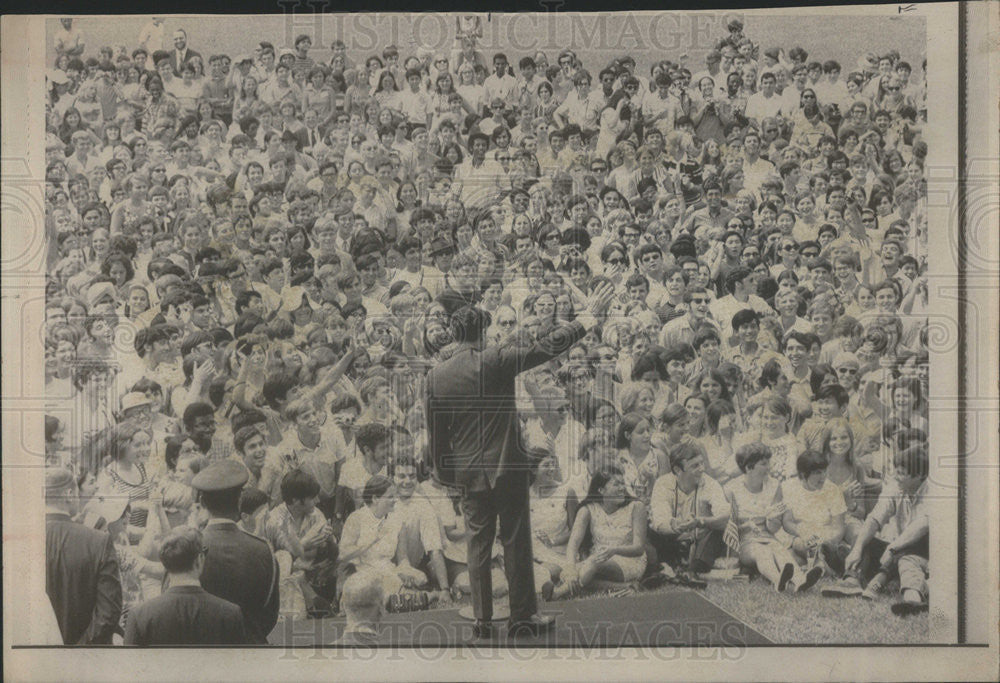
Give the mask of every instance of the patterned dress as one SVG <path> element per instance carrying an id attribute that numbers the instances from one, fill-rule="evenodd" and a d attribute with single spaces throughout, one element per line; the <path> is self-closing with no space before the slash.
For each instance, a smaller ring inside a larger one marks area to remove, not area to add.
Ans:
<path id="1" fill-rule="evenodd" d="M 591 529 L 593 540 L 592 555 L 614 546 L 632 544 L 632 517 L 634 506 L 639 505 L 639 501 L 632 501 L 609 515 L 600 504 L 588 504 L 591 515 Z M 638 580 L 646 570 L 646 557 L 644 553 L 634 557 L 629 557 L 617 555 L 612 556 L 609 561 L 615 564 L 621 569 L 626 581 Z"/>

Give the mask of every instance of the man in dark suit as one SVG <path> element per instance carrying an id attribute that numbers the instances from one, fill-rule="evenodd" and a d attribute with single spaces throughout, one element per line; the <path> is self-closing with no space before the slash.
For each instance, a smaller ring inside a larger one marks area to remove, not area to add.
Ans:
<path id="1" fill-rule="evenodd" d="M 205 645 L 243 644 L 248 642 L 242 612 L 238 605 L 210 594 L 200 585 L 200 576 L 205 564 L 205 551 L 202 534 L 197 528 L 182 526 L 171 531 L 163 541 L 159 556 L 167 573 L 168 587 L 161 595 L 130 610 L 123 639 L 126 645 L 149 646 Z"/>
<path id="2" fill-rule="evenodd" d="M 79 508 L 79 493 L 74 475 L 65 468 L 51 468 L 46 471 L 46 590 L 57 618 L 64 645 L 83 645 L 111 644 L 112 636 L 118 628 L 122 607 L 122 593 L 117 555 L 110 535 L 106 532 L 94 530 L 72 520 Z"/>
<path id="3" fill-rule="evenodd" d="M 597 324 L 596 316 L 605 310 L 614 292 L 611 283 L 604 281 L 596 287 L 585 310 L 571 323 L 560 325 L 529 344 L 483 347 L 483 335 L 489 324 L 488 313 L 466 305 L 452 315 L 452 331 L 458 347 L 452 356 L 428 374 L 426 411 L 435 476 L 445 485 L 461 488 L 463 514 L 471 535 L 468 542 L 468 565 L 476 624 L 473 633 L 479 638 L 489 635 L 492 613 L 491 556 L 499 516 L 510 602 L 509 633 L 538 633 L 553 626 L 554 617 L 538 615 L 533 575 L 528 489 L 531 462 L 522 443 L 515 399 L 515 376 L 563 354 Z"/>
<path id="4" fill-rule="evenodd" d="M 194 57 L 202 57 L 199 53 L 188 48 L 186 32 L 182 29 L 177 29 L 173 35 L 173 41 L 174 49 L 170 53 L 170 63 L 176 77 L 181 77 L 181 67 Z"/>
<path id="5" fill-rule="evenodd" d="M 385 599 L 383 592 L 381 577 L 373 572 L 363 570 L 349 576 L 344 582 L 341 600 L 346 616 L 346 622 L 342 636 L 333 644 L 337 645 L 357 647 L 371 647 L 378 644 L 379 627 L 383 612 Z"/>
<path id="6" fill-rule="evenodd" d="M 238 506 L 240 493 L 249 476 L 247 469 L 237 460 L 225 459 L 212 464 L 197 474 L 191 483 L 198 493 L 198 501 L 209 517 L 203 533 L 207 553 L 201 576 L 201 584 L 209 593 L 239 605 L 243 613 L 249 643 L 265 645 L 267 636 L 277 623 L 279 603 L 278 588 L 278 568 L 274 557 L 266 541 L 239 528 L 236 523 L 240 518 Z"/>

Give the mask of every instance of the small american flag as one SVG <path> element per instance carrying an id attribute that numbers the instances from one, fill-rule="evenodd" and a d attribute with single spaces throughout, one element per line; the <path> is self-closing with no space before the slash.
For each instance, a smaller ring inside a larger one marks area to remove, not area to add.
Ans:
<path id="1" fill-rule="evenodd" d="M 726 546 L 734 552 L 738 552 L 740 544 L 739 529 L 736 521 L 734 517 L 731 515 L 723 532 L 723 539 Z"/>

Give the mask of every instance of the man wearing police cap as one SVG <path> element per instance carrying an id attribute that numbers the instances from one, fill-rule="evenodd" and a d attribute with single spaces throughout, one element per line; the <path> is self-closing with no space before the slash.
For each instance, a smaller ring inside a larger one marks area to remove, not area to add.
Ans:
<path id="1" fill-rule="evenodd" d="M 249 476 L 245 467 L 239 461 L 227 459 L 210 465 L 195 476 L 191 484 L 197 491 L 198 501 L 208 517 L 204 530 L 204 540 L 207 552 L 200 582 L 206 591 L 240 606 L 244 615 L 249 643 L 263 644 L 277 621 L 279 605 L 277 564 L 266 541 L 244 531 L 237 526 L 239 515 L 238 504 L 241 491 Z"/>

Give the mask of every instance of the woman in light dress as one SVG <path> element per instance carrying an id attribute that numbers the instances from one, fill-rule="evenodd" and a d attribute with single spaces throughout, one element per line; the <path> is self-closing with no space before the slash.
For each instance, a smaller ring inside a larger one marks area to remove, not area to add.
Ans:
<path id="1" fill-rule="evenodd" d="M 645 542 L 648 521 L 646 505 L 628 495 L 622 470 L 616 466 L 595 473 L 591 481 L 587 496 L 582 502 L 574 522 L 566 553 L 567 568 L 559 585 L 555 588 L 554 597 L 563 597 L 598 580 L 614 582 L 627 582 L 639 579 L 646 570 Z M 592 551 L 584 558 L 582 550 L 583 542 L 589 531 L 592 541 Z"/>

